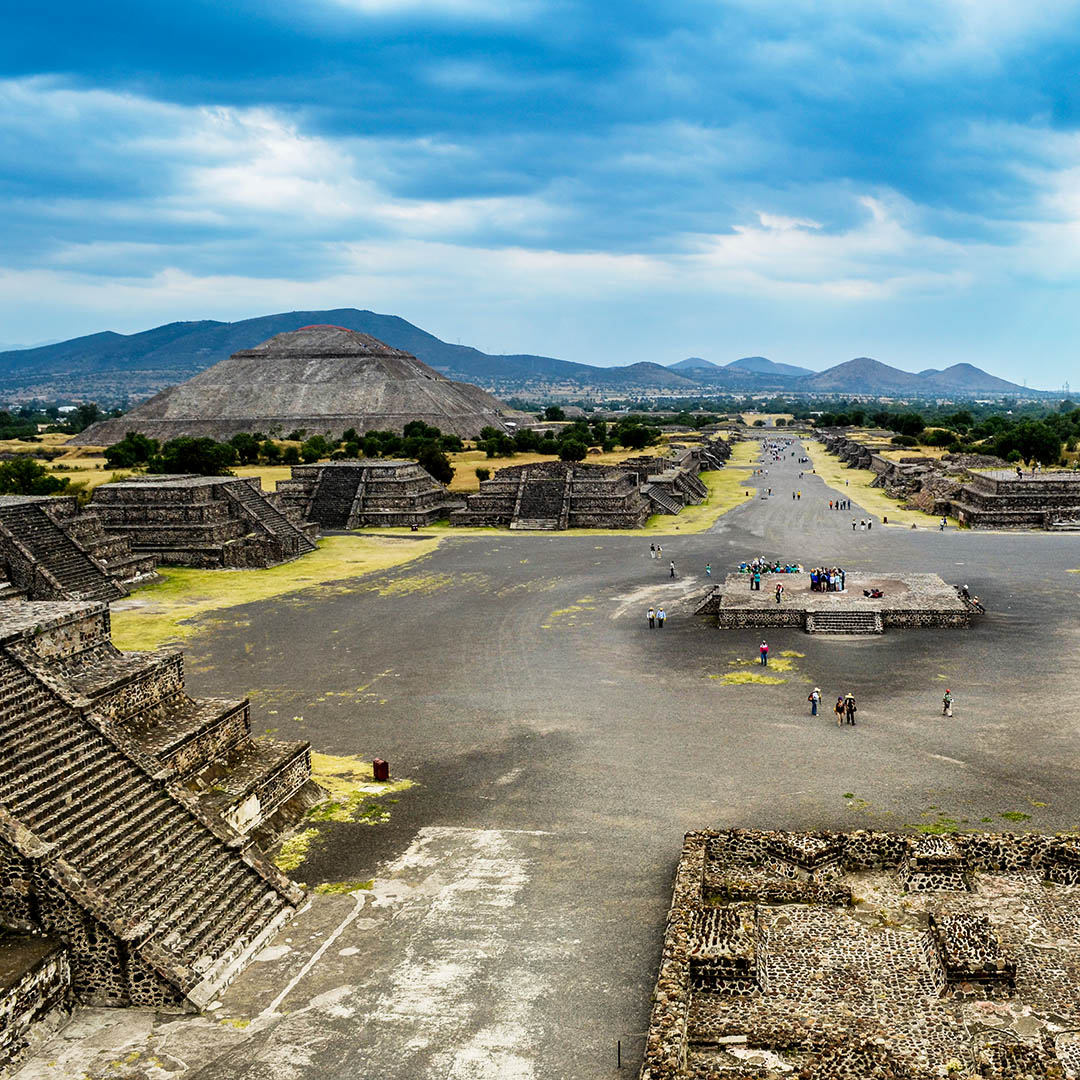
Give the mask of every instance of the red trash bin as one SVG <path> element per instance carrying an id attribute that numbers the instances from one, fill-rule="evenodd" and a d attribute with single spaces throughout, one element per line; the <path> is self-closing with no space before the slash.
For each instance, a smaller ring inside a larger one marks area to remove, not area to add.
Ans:
<path id="1" fill-rule="evenodd" d="M 376 781 L 389 781 L 389 766 L 388 762 L 379 758 L 373 759 L 373 779 Z"/>

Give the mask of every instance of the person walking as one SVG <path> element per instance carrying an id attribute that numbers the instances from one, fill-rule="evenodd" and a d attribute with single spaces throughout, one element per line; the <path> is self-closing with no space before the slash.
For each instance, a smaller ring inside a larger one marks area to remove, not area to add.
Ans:
<path id="1" fill-rule="evenodd" d="M 950 689 L 946 689 L 943 699 L 943 710 L 942 715 L 951 717 L 953 714 L 953 696 Z"/>
<path id="2" fill-rule="evenodd" d="M 648 607 L 647 616 L 650 629 L 655 629 L 656 625 L 656 611 L 652 607 Z"/>
<path id="3" fill-rule="evenodd" d="M 766 641 L 762 640 L 759 649 L 760 662 L 761 666 L 768 666 L 768 655 L 769 647 Z"/>
<path id="4" fill-rule="evenodd" d="M 857 524 L 856 526 L 856 521 L 853 517 L 852 522 L 852 530 L 856 532 Z"/>
<path id="5" fill-rule="evenodd" d="M 947 519 L 944 515 L 940 521 L 939 527 L 939 531 L 944 531 L 947 525 Z"/>
<path id="6" fill-rule="evenodd" d="M 752 579 L 752 588 L 756 591 L 760 591 L 761 585 L 761 575 L 760 570 L 755 570 Z"/>
<path id="7" fill-rule="evenodd" d="M 656 556 L 656 547 L 655 543 L 650 543 L 650 558 L 655 560 Z"/>
<path id="8" fill-rule="evenodd" d="M 834 709 L 837 720 L 837 725 L 840 726 L 844 723 L 845 705 L 843 696 L 838 696 Z"/>
<path id="9" fill-rule="evenodd" d="M 855 725 L 855 715 L 857 708 L 854 695 L 849 692 L 844 698 L 845 715 L 848 724 Z"/>
<path id="10" fill-rule="evenodd" d="M 657 610 L 656 616 L 659 629 L 663 629 L 666 618 L 666 611 L 662 607 Z"/>
<path id="11" fill-rule="evenodd" d="M 711 579 L 711 563 L 707 563 L 705 569 L 706 576 Z"/>
<path id="12" fill-rule="evenodd" d="M 811 706 L 811 716 L 817 716 L 821 695 L 820 688 L 815 687 L 810 694 L 808 698 Z"/>
<path id="13" fill-rule="evenodd" d="M 669 565 L 670 565 L 670 578 L 673 579 L 676 577 L 675 569 L 675 565 L 672 560 Z"/>
<path id="14" fill-rule="evenodd" d="M 784 585 L 778 582 L 775 588 L 776 603 L 780 604 L 782 599 L 782 595 L 784 590 Z"/>

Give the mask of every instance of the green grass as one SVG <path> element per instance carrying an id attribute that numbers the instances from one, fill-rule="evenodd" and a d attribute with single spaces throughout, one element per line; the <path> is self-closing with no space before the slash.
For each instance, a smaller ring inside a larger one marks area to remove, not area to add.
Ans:
<path id="1" fill-rule="evenodd" d="M 363 881 L 324 883 L 315 886 L 314 892 L 321 895 L 341 895 L 361 891 L 372 890 L 374 883 L 374 879 Z"/>

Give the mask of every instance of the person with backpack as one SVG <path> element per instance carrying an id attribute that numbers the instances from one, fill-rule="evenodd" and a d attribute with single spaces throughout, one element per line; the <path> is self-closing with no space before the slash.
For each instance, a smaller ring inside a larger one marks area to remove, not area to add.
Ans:
<path id="1" fill-rule="evenodd" d="M 953 704 L 953 696 L 950 689 L 946 689 L 943 699 L 943 710 L 942 715 L 951 717 L 953 714 L 952 710 Z"/>
<path id="2" fill-rule="evenodd" d="M 666 611 L 662 607 L 657 610 L 656 616 L 659 629 L 663 629 L 666 618 Z"/>
<path id="3" fill-rule="evenodd" d="M 820 688 L 815 687 L 809 695 L 808 700 L 811 705 L 811 716 L 817 716 L 821 695 Z"/>
<path id="4" fill-rule="evenodd" d="M 854 696 L 850 691 L 844 698 L 844 706 L 847 723 L 853 725 L 855 724 L 855 714 L 857 708 Z"/>

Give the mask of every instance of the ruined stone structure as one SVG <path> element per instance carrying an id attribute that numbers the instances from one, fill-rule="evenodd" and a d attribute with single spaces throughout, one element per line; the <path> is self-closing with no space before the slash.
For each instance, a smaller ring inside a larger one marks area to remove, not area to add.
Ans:
<path id="1" fill-rule="evenodd" d="M 313 801 L 308 744 L 251 741 L 247 702 L 193 701 L 184 693 L 182 655 L 169 650 L 125 655 L 112 647 L 107 604 L 10 602 L 0 607 L 0 745 L 0 926 L 65 942 L 74 997 L 85 1003 L 166 1007 L 205 1005 L 290 918 L 303 893 L 265 859 L 252 837 L 273 837 L 276 826 Z"/>
<path id="2" fill-rule="evenodd" d="M 887 628 L 910 629 L 937 627 L 968 627 L 975 610 L 971 603 L 961 599 L 954 588 L 933 574 L 883 575 L 858 572 L 846 574 L 846 589 L 842 592 L 814 592 L 809 589 L 809 574 L 763 574 L 761 591 L 749 591 L 751 574 L 729 574 L 723 583 L 712 588 L 697 605 L 696 615 L 715 615 L 720 629 L 799 627 L 809 633 L 848 634 L 882 634 Z M 773 591 L 776 581 L 784 583 L 783 603 L 776 604 Z M 865 590 L 880 589 L 884 595 L 879 598 L 863 596 Z"/>
<path id="3" fill-rule="evenodd" d="M 673 446 L 666 456 L 645 456 L 626 459 L 617 466 L 638 476 L 641 493 L 653 504 L 652 513 L 678 514 L 687 505 L 696 505 L 705 501 L 709 492 L 697 475 L 700 470 L 710 466 L 699 447 Z"/>
<path id="4" fill-rule="evenodd" d="M 950 501 L 950 511 L 964 527 L 979 528 L 1080 529 L 1080 472 L 1063 470 L 1040 472 L 1034 477 L 1027 473 L 1019 479 L 1014 470 L 1003 469 L 990 472 L 972 472 Z"/>
<path id="5" fill-rule="evenodd" d="M 560 530 L 579 527 L 612 528 L 638 528 L 643 526 L 651 511 L 650 503 L 642 493 L 637 475 L 618 466 L 587 465 L 562 462 L 544 462 L 500 469 L 493 477 L 481 483 L 479 492 L 466 495 L 466 508 L 451 514 L 451 525 L 493 525 L 525 530 Z"/>
<path id="6" fill-rule="evenodd" d="M 74 497 L 4 496 L 0 498 L 0 563 L 4 580 L 0 585 L 0 599 L 16 597 L 39 600 L 82 599 L 111 600 L 127 594 L 124 584 L 154 574 L 156 559 L 148 553 L 133 553 L 126 537 L 107 535 L 100 517 L 92 511 L 80 510 Z"/>
<path id="7" fill-rule="evenodd" d="M 286 510 L 300 520 L 316 522 L 322 529 L 353 529 L 368 525 L 398 526 L 429 525 L 464 507 L 464 499 L 453 495 L 417 463 L 405 460 L 379 459 L 359 459 L 308 465 L 293 466 L 291 479 L 278 483 L 277 494 Z"/>
<path id="8" fill-rule="evenodd" d="M 734 829 L 687 833 L 675 882 L 641 1080 L 772 1080 L 806 1076 L 819 1080 L 932 1080 L 949 1075 L 1015 1080 L 1074 1077 L 1080 1067 L 1080 849 L 1074 837 L 998 834 L 923 836 L 881 832 L 791 833 Z"/>
<path id="9" fill-rule="evenodd" d="M 67 947 L 58 940 L 11 932 L 0 927 L 0 1077 L 8 1077 L 11 1068 L 32 1052 L 68 1020 L 73 1006 L 70 959 Z"/>
<path id="10" fill-rule="evenodd" d="M 265 567 L 291 560 L 315 549 L 316 526 L 294 520 L 263 491 L 257 478 L 162 475 L 140 477 L 100 486 L 94 490 L 91 505 L 109 535 L 127 537 L 133 552 L 153 555 L 159 562 L 206 568 L 242 568 Z"/>
<path id="11" fill-rule="evenodd" d="M 73 444 L 107 446 L 119 441 L 131 430 L 163 441 L 183 436 L 208 436 L 222 441 L 240 432 L 263 432 L 280 438 L 295 429 L 337 437 L 347 429 L 400 431 L 414 419 L 463 437 L 476 436 L 486 425 L 506 430 L 508 420 L 525 419 L 490 394 L 471 384 L 454 382 L 406 352 L 391 347 L 369 335 L 334 326 L 313 326 L 275 336 L 252 349 L 241 350 L 182 384 L 163 391 L 120 418 L 95 424 L 71 440 Z"/>

